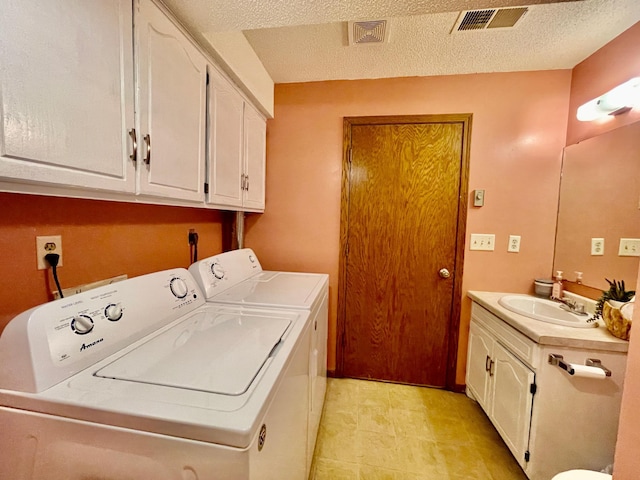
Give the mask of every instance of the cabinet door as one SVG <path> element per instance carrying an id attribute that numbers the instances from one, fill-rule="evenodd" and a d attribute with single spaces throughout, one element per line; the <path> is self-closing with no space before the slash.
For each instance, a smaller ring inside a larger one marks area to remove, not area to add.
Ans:
<path id="1" fill-rule="evenodd" d="M 535 374 L 530 369 L 502 346 L 495 342 L 492 357 L 495 363 L 493 367 L 490 408 L 489 416 L 505 442 L 521 466 L 525 465 L 524 455 L 528 447 L 533 396 L 530 385 L 534 383 Z"/>
<path id="2" fill-rule="evenodd" d="M 263 211 L 265 206 L 265 169 L 266 139 L 266 120 L 252 107 L 248 104 L 245 104 L 245 166 L 246 184 L 243 204 L 246 209 Z"/>
<path id="3" fill-rule="evenodd" d="M 489 381 L 490 379 L 488 370 L 491 360 L 492 346 L 494 342 L 490 334 L 472 320 L 469 335 L 467 365 L 467 372 L 466 385 L 480 405 L 487 411 L 487 403 L 489 396 Z"/>
<path id="4" fill-rule="evenodd" d="M 244 100 L 229 81 L 228 81 L 214 69 L 210 67 L 209 98 L 208 102 L 209 112 L 209 137 L 208 141 L 209 161 L 208 178 L 209 188 L 208 203 L 224 206 L 241 207 L 243 199 L 243 192 L 241 188 L 241 177 L 243 173 L 243 130 Z"/>
<path id="5" fill-rule="evenodd" d="M 133 94 L 132 11 L 131 0 L 105 0 L 101 1 L 69 0 L 58 2 L 25 0 L 3 2 L 0 17 L 0 108 L 2 123 L 0 129 L 0 178 L 23 182 L 126 192 L 135 191 L 135 167 L 129 157 L 131 146 L 127 132 L 134 127 Z"/>
<path id="6" fill-rule="evenodd" d="M 139 193 L 200 202 L 204 202 L 205 138 L 206 126 L 206 59 L 172 21 L 150 0 L 140 0 L 136 17 L 137 89 L 137 100 L 139 116 L 140 146 L 142 161 L 139 166 Z"/>

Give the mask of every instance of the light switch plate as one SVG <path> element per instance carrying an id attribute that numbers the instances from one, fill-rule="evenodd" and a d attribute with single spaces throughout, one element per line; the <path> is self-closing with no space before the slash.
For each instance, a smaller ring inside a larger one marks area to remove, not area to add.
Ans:
<path id="1" fill-rule="evenodd" d="M 477 207 L 481 207 L 484 205 L 485 191 L 484 189 L 475 189 L 473 195 L 473 205 Z"/>
<path id="2" fill-rule="evenodd" d="M 630 238 L 620 238 L 619 250 L 618 255 L 621 256 L 640 256 L 640 239 Z"/>
<path id="3" fill-rule="evenodd" d="M 592 238 L 591 241 L 591 255 L 594 256 L 600 256 L 604 255 L 604 238 Z"/>
<path id="4" fill-rule="evenodd" d="M 493 251 L 495 248 L 495 234 L 471 234 L 470 250 Z"/>

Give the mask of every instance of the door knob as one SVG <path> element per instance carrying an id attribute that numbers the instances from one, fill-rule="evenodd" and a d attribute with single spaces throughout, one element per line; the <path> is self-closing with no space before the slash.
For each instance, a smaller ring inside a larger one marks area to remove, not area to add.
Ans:
<path id="1" fill-rule="evenodd" d="M 443 268 L 438 271 L 440 278 L 446 279 L 450 278 L 451 275 L 448 269 L 444 268 Z"/>

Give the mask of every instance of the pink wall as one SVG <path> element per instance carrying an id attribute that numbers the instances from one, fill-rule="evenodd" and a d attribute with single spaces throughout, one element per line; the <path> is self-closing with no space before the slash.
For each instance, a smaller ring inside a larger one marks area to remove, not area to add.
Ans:
<path id="1" fill-rule="evenodd" d="M 195 228 L 199 235 L 199 258 L 222 252 L 222 220 L 220 211 L 161 206 L 0 193 L 0 243 L 2 274 L 0 278 L 0 332 L 13 317 L 32 307 L 49 301 L 55 286 L 49 270 L 36 270 L 36 235 L 62 235 L 63 266 L 58 268 L 62 288 L 67 288 L 123 274 L 131 277 L 175 267 L 188 267 L 190 263 L 188 232 L 190 228 Z"/>
<path id="2" fill-rule="evenodd" d="M 640 120 L 640 109 L 634 110 L 601 124 L 590 122 L 578 122 L 575 118 L 576 108 L 587 101 L 600 95 L 631 78 L 640 76 L 640 22 L 628 30 L 574 68 L 572 82 L 567 140 L 568 145 L 583 139 L 590 138 L 605 131 Z M 640 470 L 640 457 L 637 452 L 640 440 L 640 326 L 636 320 L 636 325 L 632 328 L 619 428 L 615 459 L 614 480 L 637 480 Z M 637 290 L 640 291 L 640 277 Z"/>
<path id="3" fill-rule="evenodd" d="M 275 95 L 275 118 L 268 123 L 266 213 L 248 218 L 246 244 L 255 249 L 265 268 L 330 273 L 329 369 L 335 368 L 335 346 L 343 127 L 343 116 L 473 113 L 469 190 L 486 189 L 485 207 L 468 209 L 467 240 L 470 233 L 496 233 L 495 252 L 465 252 L 463 290 L 481 290 L 529 292 L 535 277 L 548 276 L 551 272 L 561 157 L 565 139 L 570 71 L 540 72 L 485 74 L 277 85 Z M 457 382 L 463 384 L 470 305 L 465 295 L 461 320 Z M 508 234 L 522 235 L 521 253 L 507 253 Z"/>

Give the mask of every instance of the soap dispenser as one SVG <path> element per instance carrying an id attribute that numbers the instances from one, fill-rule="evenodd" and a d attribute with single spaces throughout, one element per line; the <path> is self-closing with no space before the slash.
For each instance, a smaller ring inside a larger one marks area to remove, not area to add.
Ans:
<path id="1" fill-rule="evenodd" d="M 562 275 L 563 271 L 556 271 L 555 281 L 552 288 L 552 293 L 551 297 L 554 299 L 560 300 L 563 296 L 563 286 L 562 279 L 563 279 Z"/>

